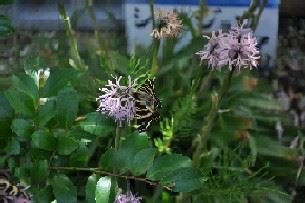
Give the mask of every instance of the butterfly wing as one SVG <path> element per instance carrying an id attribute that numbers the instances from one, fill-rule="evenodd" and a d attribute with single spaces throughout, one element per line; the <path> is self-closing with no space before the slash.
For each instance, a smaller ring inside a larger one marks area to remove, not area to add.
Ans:
<path id="1" fill-rule="evenodd" d="M 160 115 L 158 111 L 157 110 L 157 106 L 158 106 L 160 102 L 156 95 L 155 91 L 154 90 L 154 85 L 152 80 L 148 80 L 145 84 L 141 85 L 138 90 L 135 94 L 136 102 L 135 104 L 136 108 L 136 115 L 137 125 L 139 125 L 138 130 L 141 132 L 147 131 L 148 127 L 150 126 L 153 121 L 157 121 L 159 119 Z"/>

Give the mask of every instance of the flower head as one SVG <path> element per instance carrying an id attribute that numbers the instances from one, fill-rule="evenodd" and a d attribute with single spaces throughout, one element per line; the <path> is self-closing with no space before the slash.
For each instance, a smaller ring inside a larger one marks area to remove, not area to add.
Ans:
<path id="1" fill-rule="evenodd" d="M 227 64 L 228 58 L 228 51 L 223 45 L 223 43 L 227 37 L 227 34 L 224 33 L 223 34 L 221 30 L 217 33 L 213 32 L 211 37 L 204 35 L 203 37 L 207 38 L 209 40 L 208 44 L 204 46 L 204 50 L 197 52 L 196 54 L 200 56 L 201 61 L 204 60 L 208 60 L 209 67 L 213 68 L 214 69 L 222 66 L 226 64 Z"/>
<path id="2" fill-rule="evenodd" d="M 232 70 L 234 66 L 239 69 L 249 67 L 251 70 L 252 66 L 257 67 L 258 63 L 259 55 L 258 57 L 259 52 L 257 48 L 257 41 L 252 32 L 250 28 L 245 28 L 247 21 L 244 21 L 241 25 L 230 28 L 232 29 L 227 33 L 222 33 L 220 30 L 217 36 L 214 31 L 211 37 L 203 36 L 209 39 L 208 45 L 205 45 L 204 50 L 200 51 L 196 53 L 200 56 L 201 60 L 208 60 L 208 65 L 214 69 L 223 67 L 224 65 L 228 65 L 229 69 Z"/>
<path id="3" fill-rule="evenodd" d="M 239 26 L 241 27 L 233 27 L 231 31 L 230 40 L 228 40 L 227 47 L 229 51 L 228 53 L 229 55 L 229 68 L 232 69 L 232 66 L 238 67 L 239 70 L 244 67 L 245 68 L 249 67 L 251 70 L 253 66 L 257 67 L 258 63 L 259 55 L 258 57 L 259 52 L 256 46 L 257 46 L 257 41 L 256 37 L 254 37 L 252 32 L 249 28 L 245 30 L 244 26 L 245 22 L 244 23 Z"/>
<path id="4" fill-rule="evenodd" d="M 128 86 L 120 85 L 120 81 L 123 77 L 114 77 L 115 83 L 110 80 L 108 81 L 108 85 L 104 88 L 100 89 L 104 94 L 96 99 L 99 103 L 98 111 L 112 117 L 121 125 L 123 121 L 129 122 L 134 119 L 135 113 L 135 104 L 134 91 L 135 93 L 136 80 L 132 81 L 130 76 L 128 76 Z"/>
<path id="5" fill-rule="evenodd" d="M 155 14 L 156 20 L 156 28 L 154 28 L 150 35 L 154 38 L 160 39 L 163 37 L 177 37 L 181 31 L 182 27 L 182 21 L 178 18 L 178 14 L 176 12 L 172 12 L 159 9 Z"/>
<path id="6" fill-rule="evenodd" d="M 119 194 L 116 198 L 115 203 L 142 203 L 139 201 L 143 198 L 140 197 L 137 197 L 130 192 L 129 192 L 125 194 Z"/>

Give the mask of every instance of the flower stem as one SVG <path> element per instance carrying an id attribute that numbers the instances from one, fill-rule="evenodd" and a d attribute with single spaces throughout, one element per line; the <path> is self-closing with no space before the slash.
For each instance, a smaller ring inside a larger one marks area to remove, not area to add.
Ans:
<path id="1" fill-rule="evenodd" d="M 157 72 L 159 68 L 158 65 L 158 54 L 160 43 L 160 39 L 154 39 L 153 44 L 153 49 L 152 64 L 151 71 L 152 75 L 155 75 Z"/>
<path id="2" fill-rule="evenodd" d="M 202 82 L 199 89 L 197 93 L 197 97 L 201 96 L 207 89 L 209 89 L 210 86 L 214 75 L 214 71 L 210 71 L 208 75 L 204 81 L 202 81 Z"/>
<path id="3" fill-rule="evenodd" d="M 204 14 L 205 4 L 205 0 L 200 0 L 199 3 L 200 4 L 199 7 L 199 14 L 198 29 L 199 35 L 203 34 L 202 33 L 202 25 Z"/>
<path id="4" fill-rule="evenodd" d="M 160 39 L 154 38 L 153 41 L 153 52 L 152 59 L 151 74 L 154 75 L 157 73 L 158 69 L 158 53 L 160 45 Z M 151 17 L 153 26 L 153 30 L 154 29 L 156 25 L 155 24 L 154 6 L 154 0 L 150 0 L 150 5 Z"/>
<path id="5" fill-rule="evenodd" d="M 214 124 L 222 100 L 224 96 L 228 90 L 229 89 L 233 73 L 234 73 L 235 67 L 232 68 L 232 69 L 224 80 L 220 89 L 219 94 L 213 94 L 211 95 L 212 99 L 212 106 L 208 115 L 204 121 L 203 128 L 202 126 L 200 137 L 193 156 L 193 165 L 199 167 L 200 165 L 200 158 L 202 151 L 206 148 L 207 142 Z"/>
<path id="6" fill-rule="evenodd" d="M 80 70 L 87 70 L 88 67 L 84 64 L 80 56 L 78 51 L 78 47 L 76 39 L 73 32 L 69 16 L 68 16 L 63 3 L 61 2 L 58 3 L 58 8 L 60 16 L 62 19 L 63 20 L 67 36 L 70 43 L 71 56 L 72 56 L 73 61 L 75 64 L 71 65 Z"/>
<path id="7" fill-rule="evenodd" d="M 155 24 L 154 9 L 154 0 L 150 0 L 150 8 L 151 14 L 152 18 L 151 16 L 153 27 L 154 28 L 155 28 Z"/>
<path id="8" fill-rule="evenodd" d="M 106 57 L 107 61 L 106 61 L 108 66 L 105 67 L 109 68 L 108 67 L 112 68 L 113 67 L 111 63 L 112 62 L 110 58 L 109 51 L 108 52 L 109 47 L 107 41 L 102 39 L 107 39 L 107 36 L 102 36 L 104 35 L 99 32 L 100 29 L 97 20 L 96 15 L 94 11 L 94 6 L 92 0 L 86 0 L 86 5 L 88 12 L 89 15 L 93 23 L 94 27 L 94 32 L 97 44 L 98 50 L 97 54 L 104 56 L 102 57 Z M 104 34 L 107 35 L 107 34 L 108 33 Z"/>
<path id="9" fill-rule="evenodd" d="M 115 133 L 115 138 L 114 142 L 115 140 L 114 146 L 115 152 L 117 152 L 119 148 L 120 144 L 120 124 L 117 124 L 116 130 Z M 118 173 L 119 171 L 119 169 L 115 167 L 113 169 L 113 173 Z M 116 176 L 116 180 L 117 182 L 117 178 Z"/>
<path id="10" fill-rule="evenodd" d="M 115 135 L 115 141 L 114 145 L 115 151 L 118 151 L 120 143 L 120 128 L 119 123 L 116 128 Z"/>

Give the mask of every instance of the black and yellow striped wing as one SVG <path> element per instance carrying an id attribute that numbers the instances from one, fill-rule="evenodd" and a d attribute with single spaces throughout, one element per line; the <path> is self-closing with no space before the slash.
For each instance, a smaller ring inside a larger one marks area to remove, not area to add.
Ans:
<path id="1" fill-rule="evenodd" d="M 138 89 L 135 94 L 136 104 L 135 102 L 136 112 L 136 117 L 138 128 L 139 131 L 142 132 L 147 131 L 148 127 L 150 126 L 152 122 L 159 120 L 160 116 L 158 109 L 160 106 L 160 101 L 157 97 L 154 89 L 154 85 L 153 80 L 147 80 L 145 84 L 141 85 Z"/>

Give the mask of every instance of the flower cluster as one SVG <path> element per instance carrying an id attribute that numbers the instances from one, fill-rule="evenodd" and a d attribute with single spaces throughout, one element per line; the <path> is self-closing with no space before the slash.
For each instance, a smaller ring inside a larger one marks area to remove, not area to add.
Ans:
<path id="1" fill-rule="evenodd" d="M 259 52 L 257 48 L 257 39 L 253 35 L 253 31 L 249 28 L 245 28 L 247 21 L 243 21 L 242 25 L 232 27 L 230 31 L 224 34 L 221 30 L 217 33 L 213 32 L 211 37 L 207 36 L 202 36 L 209 40 L 208 44 L 203 48 L 205 49 L 196 53 L 200 56 L 201 60 L 207 60 L 209 66 L 213 69 L 219 69 L 225 65 L 228 65 L 229 69 L 232 70 L 234 66 L 239 69 L 248 67 L 252 70 L 252 67 L 257 67 L 258 63 L 259 55 L 258 57 Z"/>
<path id="2" fill-rule="evenodd" d="M 123 77 L 114 77 L 115 81 L 114 83 L 109 79 L 108 84 L 105 88 L 100 89 L 104 94 L 96 99 L 99 103 L 98 111 L 107 115 L 114 118 L 121 126 L 123 121 L 129 122 L 134 119 L 135 113 L 135 100 L 134 95 L 136 84 L 136 80 L 132 81 L 130 76 L 128 76 L 128 86 L 120 85 L 120 81 Z"/>
<path id="3" fill-rule="evenodd" d="M 143 198 L 140 197 L 137 197 L 130 192 L 126 193 L 128 194 L 119 194 L 116 198 L 115 203 L 142 203 L 139 201 Z"/>
<path id="4" fill-rule="evenodd" d="M 160 39 L 164 37 L 177 37 L 181 31 L 182 27 L 182 21 L 178 18 L 178 14 L 176 12 L 172 12 L 159 9 L 155 14 L 156 20 L 156 26 L 150 34 L 153 38 Z"/>

